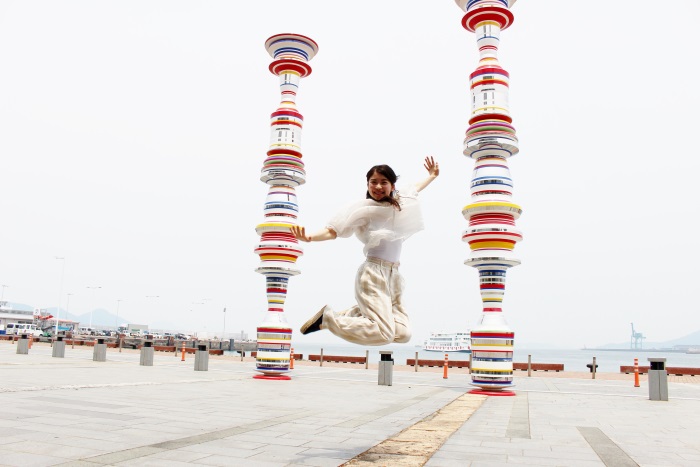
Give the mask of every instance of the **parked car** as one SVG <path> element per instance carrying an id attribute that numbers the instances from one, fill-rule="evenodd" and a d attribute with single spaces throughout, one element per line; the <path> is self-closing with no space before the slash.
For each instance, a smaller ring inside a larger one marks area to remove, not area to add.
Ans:
<path id="1" fill-rule="evenodd" d="M 8 323 L 6 326 L 6 335 L 20 335 L 25 334 L 33 336 L 42 336 L 42 331 L 38 329 L 35 324 L 21 323 Z"/>

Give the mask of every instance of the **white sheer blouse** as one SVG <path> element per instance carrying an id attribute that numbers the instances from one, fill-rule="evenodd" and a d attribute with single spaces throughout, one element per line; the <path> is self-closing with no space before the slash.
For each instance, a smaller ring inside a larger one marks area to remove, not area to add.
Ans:
<path id="1" fill-rule="evenodd" d="M 335 231 L 339 237 L 349 237 L 354 233 L 364 245 L 365 256 L 372 251 L 382 251 L 381 247 L 377 249 L 382 241 L 388 242 L 403 241 L 424 228 L 423 219 L 417 192 L 414 185 L 398 192 L 401 211 L 386 202 L 381 203 L 371 199 L 366 199 L 352 203 L 340 211 L 327 223 L 326 227 Z M 398 258 L 391 258 L 381 257 L 387 261 L 398 262 Z M 400 254 L 400 248 L 389 248 L 396 254 Z"/>

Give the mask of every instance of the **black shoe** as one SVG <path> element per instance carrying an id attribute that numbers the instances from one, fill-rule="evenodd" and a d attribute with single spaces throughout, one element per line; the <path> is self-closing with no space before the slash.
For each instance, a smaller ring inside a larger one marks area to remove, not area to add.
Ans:
<path id="1" fill-rule="evenodd" d="M 325 306 L 320 310 L 312 317 L 304 323 L 300 329 L 301 334 L 304 335 L 314 332 L 319 331 L 323 320 L 323 314 L 327 306 Z"/>

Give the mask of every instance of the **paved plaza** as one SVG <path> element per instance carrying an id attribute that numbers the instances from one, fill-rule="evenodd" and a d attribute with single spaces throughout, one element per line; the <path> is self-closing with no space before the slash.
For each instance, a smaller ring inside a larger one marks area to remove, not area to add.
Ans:
<path id="1" fill-rule="evenodd" d="M 396 366 L 392 386 L 380 386 L 375 366 L 297 364 L 291 381 L 266 381 L 254 379 L 254 362 L 230 357 L 210 357 L 208 371 L 194 371 L 194 358 L 189 354 L 185 363 L 171 353 L 156 353 L 153 366 L 139 366 L 139 352 L 108 349 L 106 362 L 93 362 L 93 348 L 67 348 L 65 358 L 53 358 L 48 344 L 34 344 L 28 355 L 17 355 L 15 343 L 0 341 L 0 466 L 202 465 L 213 466 L 361 466 L 365 465 L 446 467 L 518 465 L 559 466 L 700 466 L 700 383 L 669 381 L 669 401 L 650 401 L 646 379 L 635 389 L 632 376 L 598 374 L 594 381 L 587 374 L 516 374 L 515 397 L 491 397 L 469 394 L 468 374 L 452 371 L 444 380 L 441 371 L 414 371 Z"/>

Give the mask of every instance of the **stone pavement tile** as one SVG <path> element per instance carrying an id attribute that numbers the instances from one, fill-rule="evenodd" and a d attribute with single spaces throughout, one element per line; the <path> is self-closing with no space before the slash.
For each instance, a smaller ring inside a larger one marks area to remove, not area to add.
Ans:
<path id="1" fill-rule="evenodd" d="M 182 462 L 194 462 L 202 458 L 210 456 L 212 454 L 207 453 L 188 451 L 181 449 L 176 450 L 168 450 L 159 452 L 146 457 L 140 459 L 151 459 L 170 460 Z"/>
<path id="2" fill-rule="evenodd" d="M 99 447 L 100 450 L 107 452 L 111 452 L 120 451 L 132 448 L 133 444 L 106 441 L 104 440 L 96 441 L 85 437 L 63 436 L 62 437 L 53 439 L 50 443 L 58 445 L 74 447 Z M 35 438 L 27 437 L 28 441 L 36 442 Z"/>
<path id="3" fill-rule="evenodd" d="M 463 460 L 472 462 L 477 461 L 499 462 L 505 464 L 508 458 L 507 454 L 501 453 L 482 453 L 478 452 L 474 453 L 470 453 L 450 451 L 438 450 L 432 457 L 431 459 L 440 459 Z"/>
<path id="4" fill-rule="evenodd" d="M 295 438 L 285 437 L 286 433 L 263 430 L 256 430 L 247 433 L 229 437 L 229 439 L 233 439 L 242 441 L 259 442 L 267 443 L 271 442 L 277 445 L 288 446 L 300 446 L 315 436 L 311 435 L 307 435 L 302 438 Z"/>
<path id="5" fill-rule="evenodd" d="M 255 436 L 250 436 L 247 432 L 239 435 L 235 435 L 220 439 L 216 441 L 218 446 L 233 447 L 251 450 L 255 450 L 268 445 L 269 443 L 269 439 L 265 437 Z"/>
<path id="6" fill-rule="evenodd" d="M 654 462 L 665 460 L 673 465 L 673 463 L 682 461 L 682 457 L 677 452 L 675 448 L 653 448 L 641 446 L 624 446 L 623 449 L 632 459 L 639 463 L 640 459 L 648 460 Z"/>
<path id="7" fill-rule="evenodd" d="M 477 464 L 465 460 L 449 459 L 444 459 L 432 457 L 425 465 L 425 467 L 469 467 Z M 481 465 L 492 467 L 501 467 L 504 465 L 500 463 L 491 463 L 489 464 L 483 464 Z"/>
<path id="8" fill-rule="evenodd" d="M 190 436 L 197 433 L 195 432 L 204 432 L 213 431 L 215 430 L 203 429 L 196 430 L 191 427 L 187 428 L 170 426 L 166 424 L 134 424 L 128 427 L 129 432 L 138 433 L 139 431 L 151 434 L 156 434 L 168 435 L 178 437 L 183 437 Z M 127 431 L 124 427 L 121 431 L 122 433 Z"/>
<path id="9" fill-rule="evenodd" d="M 67 446 L 55 443 L 49 443 L 45 442 L 39 443 L 33 440 L 23 440 L 4 447 L 0 459 L 1 464 L 4 453 L 9 452 L 19 452 L 65 458 L 66 459 L 73 459 L 104 454 L 109 451 L 97 449 L 93 446 L 87 446 L 86 443 L 82 447 L 74 446 Z"/>
<path id="10" fill-rule="evenodd" d="M 305 442 L 320 441 L 337 444 L 346 440 L 351 439 L 352 435 L 340 436 L 335 436 L 325 435 L 313 433 L 303 433 L 294 432 L 283 435 L 281 438 L 295 439 L 300 440 L 304 440 Z"/>
<path id="11" fill-rule="evenodd" d="M 368 448 L 361 446 L 336 446 L 332 448 L 310 448 L 299 453 L 294 456 L 294 459 L 312 459 L 316 457 L 331 458 L 339 458 L 348 460 L 366 451 Z"/>
<path id="12" fill-rule="evenodd" d="M 209 442 L 189 446 L 178 449 L 180 451 L 187 453 L 208 454 L 206 455 L 223 456 L 234 458 L 245 459 L 261 451 L 257 449 L 246 449 L 242 447 L 224 446 L 220 445 L 216 442 Z"/>
<path id="13" fill-rule="evenodd" d="M 195 461 L 196 465 L 202 465 L 226 467 L 283 467 L 289 464 L 289 461 L 282 458 L 272 461 L 259 460 L 250 458 L 238 460 L 223 456 L 212 455 Z"/>
<path id="14" fill-rule="evenodd" d="M 403 430 L 403 427 L 379 427 L 374 428 L 366 426 L 362 426 L 353 430 L 349 437 L 356 439 L 367 439 L 365 440 L 379 439 L 383 440 Z M 325 432 L 323 432 L 318 434 L 325 436 Z"/>
<path id="15" fill-rule="evenodd" d="M 542 466 L 577 467 L 602 467 L 606 465 L 601 460 L 584 460 L 562 459 L 541 458 L 535 457 L 528 457 L 508 456 L 507 465 L 527 465 Z"/>
<path id="16" fill-rule="evenodd" d="M 523 450 L 522 455 L 526 457 L 541 458 L 547 458 L 563 460 L 573 460 L 594 461 L 600 459 L 592 449 L 587 452 L 561 451 L 553 451 L 550 449 L 530 449 L 526 447 Z"/>
<path id="17" fill-rule="evenodd" d="M 315 449 L 333 449 L 338 447 L 365 450 L 375 445 L 365 440 L 358 440 L 348 439 L 339 441 L 322 438 L 320 439 L 307 441 L 301 446 L 306 448 Z"/>
<path id="18" fill-rule="evenodd" d="M 0 459 L 1 465 L 5 466 L 18 467 L 49 466 L 63 463 L 67 460 L 64 458 L 51 456 L 31 454 L 22 452 L 23 453 L 9 452 L 3 452 Z"/>
<path id="19" fill-rule="evenodd" d="M 308 425 L 302 422 L 307 419 L 305 418 L 300 421 L 294 421 L 282 423 L 276 426 L 275 428 L 286 436 L 290 434 L 300 434 L 304 435 L 311 434 L 315 434 L 319 432 L 325 428 L 325 426 L 320 427 Z M 330 422 L 327 426 L 332 424 Z"/>
<path id="20" fill-rule="evenodd" d="M 287 467 L 291 467 L 295 466 L 298 467 L 303 466 L 326 467 L 337 467 L 341 465 L 348 460 L 344 458 L 338 458 L 315 456 L 306 458 L 295 457 L 290 463 L 286 464 Z"/>
<path id="21" fill-rule="evenodd" d="M 516 455 L 523 455 L 524 450 L 522 447 L 508 446 L 490 447 L 482 446 L 474 446 L 464 445 L 460 443 L 453 443 L 448 440 L 440 449 L 440 451 L 449 452 L 470 454 L 477 453 L 499 454 Z"/>
<path id="22" fill-rule="evenodd" d="M 111 465 L 123 467 L 129 466 L 148 467 L 180 467 L 191 466 L 192 464 L 188 462 L 179 461 L 175 460 L 169 460 L 154 458 L 150 456 L 117 463 Z"/>
<path id="23" fill-rule="evenodd" d="M 444 446 L 452 445 L 469 446 L 489 446 L 488 442 L 480 439 L 475 438 L 466 433 L 458 434 L 460 433 L 455 433 L 445 442 Z M 507 439 L 503 442 L 500 440 L 494 440 L 495 445 L 492 447 L 511 447 Z"/>

